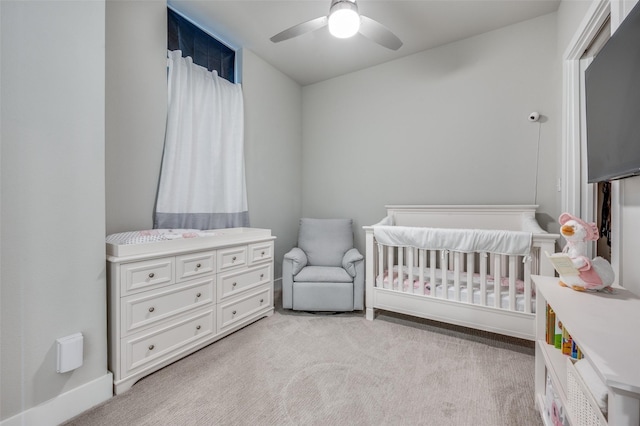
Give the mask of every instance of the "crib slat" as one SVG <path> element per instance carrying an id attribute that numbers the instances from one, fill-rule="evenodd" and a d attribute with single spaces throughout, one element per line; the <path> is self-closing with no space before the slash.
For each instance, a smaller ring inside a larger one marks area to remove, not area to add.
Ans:
<path id="1" fill-rule="evenodd" d="M 540 267 L 539 262 L 541 261 L 540 258 L 540 247 L 532 247 L 532 249 L 530 259 L 530 272 L 533 274 L 540 274 Z"/>
<path id="2" fill-rule="evenodd" d="M 414 252 L 412 248 L 407 248 L 407 257 L 408 279 L 408 287 L 407 291 L 410 293 L 414 293 L 414 277 L 413 273 L 414 261 Z"/>
<path id="3" fill-rule="evenodd" d="M 481 252 L 480 255 L 480 303 L 483 307 L 487 305 L 487 258 L 488 256 L 486 252 Z"/>
<path id="4" fill-rule="evenodd" d="M 417 248 L 412 248 L 413 252 L 413 256 L 414 264 L 415 268 L 418 268 L 415 278 L 416 281 L 418 286 L 422 285 L 420 281 L 419 259 L 419 256 L 420 250 Z M 416 287 L 414 287 L 414 293 L 418 294 L 422 294 L 422 291 L 416 291 Z"/>
<path id="5" fill-rule="evenodd" d="M 397 247 L 398 259 L 398 269 L 397 290 L 400 291 L 404 292 L 404 251 L 402 247 Z"/>
<path id="6" fill-rule="evenodd" d="M 383 245 L 379 244 L 377 244 L 378 260 L 378 275 L 381 279 L 380 283 L 380 287 L 384 288 L 384 249 Z M 391 279 L 389 274 L 387 278 L 387 280 Z"/>
<path id="7" fill-rule="evenodd" d="M 394 289 L 394 275 L 393 271 L 394 259 L 394 247 L 390 246 L 387 246 L 387 266 L 389 274 L 389 284 L 388 288 L 390 289 Z"/>
<path id="8" fill-rule="evenodd" d="M 475 253 L 468 253 L 467 256 L 467 296 L 467 303 L 473 303 L 473 274 L 475 270 L 475 264 L 474 266 L 475 257 Z"/>
<path id="9" fill-rule="evenodd" d="M 497 309 L 501 307 L 501 273 L 500 275 L 501 267 L 501 256 L 497 255 L 494 258 L 494 269 L 493 273 L 494 281 L 494 305 Z"/>
<path id="10" fill-rule="evenodd" d="M 509 278 L 509 310 L 516 311 L 516 287 L 517 265 L 517 256 L 513 255 L 508 256 L 509 260 L 508 274 Z"/>
<path id="11" fill-rule="evenodd" d="M 525 260 L 524 266 L 524 271 L 523 275 L 524 283 L 524 312 L 531 313 L 532 309 L 532 293 L 531 274 L 531 270 L 532 262 L 530 257 Z"/>
<path id="12" fill-rule="evenodd" d="M 440 267 L 442 278 L 442 282 L 441 286 L 442 290 L 442 299 L 448 299 L 448 258 L 449 258 L 447 250 L 442 250 L 441 253 L 441 269 Z"/>
<path id="13" fill-rule="evenodd" d="M 424 277 L 425 259 L 426 252 L 422 249 L 421 248 L 418 252 L 419 260 L 419 281 L 420 289 L 419 294 L 424 295 L 426 290 L 425 287 Z"/>
<path id="14" fill-rule="evenodd" d="M 461 259 L 462 253 L 458 252 L 454 252 L 453 257 L 454 257 L 453 261 L 454 265 L 454 296 L 456 301 L 460 301 L 460 281 Z"/>
<path id="15" fill-rule="evenodd" d="M 430 295 L 433 297 L 437 297 L 437 291 L 436 286 L 437 282 L 436 271 L 437 259 L 437 255 L 436 250 L 429 250 L 430 258 L 430 277 L 429 282 L 430 280 Z"/>

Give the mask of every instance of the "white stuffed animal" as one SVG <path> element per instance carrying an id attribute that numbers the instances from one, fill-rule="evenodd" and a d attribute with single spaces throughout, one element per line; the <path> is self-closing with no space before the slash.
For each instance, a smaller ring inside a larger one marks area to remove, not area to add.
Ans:
<path id="1" fill-rule="evenodd" d="M 580 291 L 590 290 L 594 291 L 605 290 L 609 291 L 615 277 L 611 264 L 605 259 L 601 257 L 590 259 L 586 257 L 587 247 L 587 241 L 596 241 L 600 237 L 596 223 L 587 223 L 576 217 L 568 213 L 562 213 L 559 218 L 559 222 L 561 226 L 560 232 L 567 242 L 562 252 L 568 255 L 576 269 L 579 271 L 579 275 L 564 275 L 560 274 L 560 285 L 567 286 L 575 290 Z"/>

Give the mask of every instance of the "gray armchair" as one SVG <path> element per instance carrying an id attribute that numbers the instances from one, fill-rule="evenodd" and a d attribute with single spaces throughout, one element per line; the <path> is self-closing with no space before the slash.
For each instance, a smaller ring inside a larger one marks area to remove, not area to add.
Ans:
<path id="1" fill-rule="evenodd" d="M 304 311 L 345 311 L 364 310 L 364 258 L 353 245 L 352 219 L 318 219 L 302 218 L 300 222 L 298 245 L 285 254 L 283 264 L 282 286 L 283 308 Z"/>

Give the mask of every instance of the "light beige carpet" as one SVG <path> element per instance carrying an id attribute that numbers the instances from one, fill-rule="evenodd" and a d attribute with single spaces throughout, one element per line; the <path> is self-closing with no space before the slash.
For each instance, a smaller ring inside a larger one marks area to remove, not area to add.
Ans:
<path id="1" fill-rule="evenodd" d="M 379 315 L 375 321 L 368 321 L 360 314 L 327 315 L 284 312 L 279 310 L 271 317 L 263 319 L 141 380 L 128 391 L 72 419 L 67 425 L 454 425 L 542 425 L 534 404 L 534 361 L 532 344 L 444 325 L 440 327 L 429 321 L 414 321 L 399 315 Z"/>

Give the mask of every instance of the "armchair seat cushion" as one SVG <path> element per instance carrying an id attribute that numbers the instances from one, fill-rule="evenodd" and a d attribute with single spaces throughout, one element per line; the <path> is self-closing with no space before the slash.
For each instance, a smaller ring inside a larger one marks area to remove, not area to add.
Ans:
<path id="1" fill-rule="evenodd" d="M 353 278 L 348 274 L 346 270 L 341 267 L 321 266 L 305 266 L 299 273 L 294 276 L 294 282 L 314 282 L 351 283 L 353 282 Z"/>
<path id="2" fill-rule="evenodd" d="M 293 283 L 295 296 L 292 307 L 294 310 L 309 311 L 354 311 L 354 293 L 352 283 L 302 282 Z"/>

